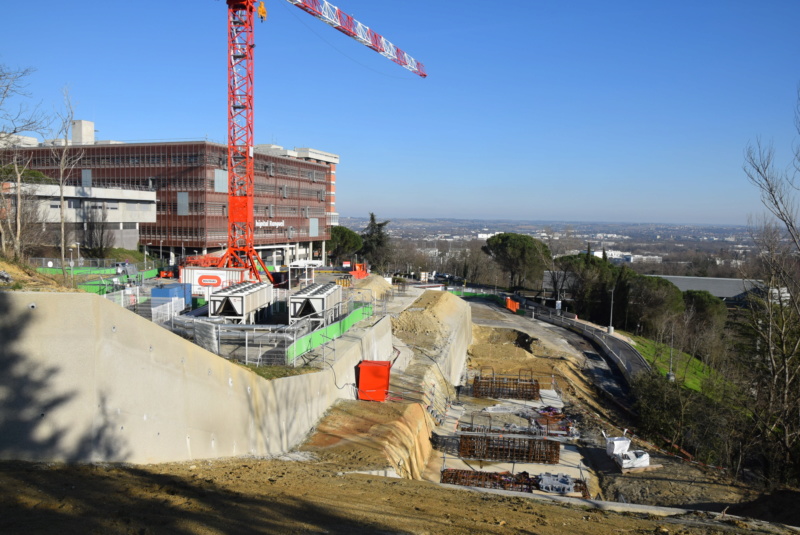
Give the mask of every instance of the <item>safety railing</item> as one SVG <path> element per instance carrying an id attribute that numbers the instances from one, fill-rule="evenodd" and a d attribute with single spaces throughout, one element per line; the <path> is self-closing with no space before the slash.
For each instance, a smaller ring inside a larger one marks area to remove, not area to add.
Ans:
<path id="1" fill-rule="evenodd" d="M 354 303 L 352 311 L 342 319 L 325 327 L 312 332 L 298 339 L 287 348 L 286 359 L 288 365 L 294 365 L 298 357 L 341 337 L 357 323 L 372 316 L 374 312 L 374 308 L 372 304 L 366 303 Z"/>
<path id="2" fill-rule="evenodd" d="M 527 310 L 533 318 L 568 329 L 596 343 L 603 353 L 614 362 L 625 378 L 630 383 L 635 376 L 641 372 L 650 370 L 650 366 L 640 353 L 624 340 L 607 333 L 605 329 L 600 329 L 573 319 L 558 314 L 558 311 L 538 305 Z"/>

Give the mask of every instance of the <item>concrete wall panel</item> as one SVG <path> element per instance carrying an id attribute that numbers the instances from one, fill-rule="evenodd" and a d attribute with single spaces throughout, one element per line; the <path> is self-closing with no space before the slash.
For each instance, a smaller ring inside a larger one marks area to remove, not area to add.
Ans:
<path id="1" fill-rule="evenodd" d="M 392 354 L 390 320 L 381 320 L 369 330 L 366 343 L 346 337 L 336 342 L 336 363 L 320 372 L 270 381 L 266 381 L 238 365 L 229 362 L 96 295 L 89 294 L 0 292 L 0 458 L 51 461 L 123 461 L 137 463 L 163 462 L 245 455 L 271 455 L 283 453 L 300 443 L 335 400 L 354 397 L 355 367 L 359 361 Z"/>

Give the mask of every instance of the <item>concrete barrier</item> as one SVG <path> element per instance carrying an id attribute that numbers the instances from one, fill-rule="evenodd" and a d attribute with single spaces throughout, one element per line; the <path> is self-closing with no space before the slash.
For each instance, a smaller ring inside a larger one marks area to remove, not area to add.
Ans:
<path id="1" fill-rule="evenodd" d="M 0 292 L 0 458 L 39 461 L 53 461 L 154 463 L 246 455 L 265 456 L 283 453 L 300 443 L 336 399 L 354 399 L 355 365 L 362 360 L 387 359 L 392 353 L 390 321 L 386 318 L 371 326 L 368 338 L 336 340 L 336 362 L 315 373 L 267 381 L 239 365 L 227 361 L 96 295 L 71 293 Z"/>

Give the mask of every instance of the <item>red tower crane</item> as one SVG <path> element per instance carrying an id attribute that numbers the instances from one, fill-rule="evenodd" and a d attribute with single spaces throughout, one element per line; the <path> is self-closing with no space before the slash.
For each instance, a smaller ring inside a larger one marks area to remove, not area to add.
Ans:
<path id="1" fill-rule="evenodd" d="M 272 282 L 272 277 L 254 246 L 254 120 L 253 116 L 254 74 L 253 60 L 254 42 L 254 21 L 256 10 L 256 0 L 227 0 L 228 11 L 228 246 L 217 267 L 244 268 L 249 270 L 251 279 L 262 281 L 261 271 Z M 423 78 L 427 76 L 423 65 L 375 32 L 324 0 L 286 0 Z M 263 19 L 267 17 L 262 1 L 258 8 L 258 15 Z"/>

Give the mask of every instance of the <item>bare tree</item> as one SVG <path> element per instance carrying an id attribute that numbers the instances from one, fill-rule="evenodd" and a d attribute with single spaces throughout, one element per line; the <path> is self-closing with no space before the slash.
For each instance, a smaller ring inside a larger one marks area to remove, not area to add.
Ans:
<path id="1" fill-rule="evenodd" d="M 29 168 L 30 156 L 26 156 L 18 148 L 17 135 L 27 132 L 41 132 L 48 120 L 37 107 L 29 108 L 24 100 L 27 95 L 24 90 L 26 79 L 33 73 L 31 69 L 12 69 L 0 63 L 0 164 L 4 174 L 13 180 L 13 188 L 2 187 L 2 208 L 0 212 L 0 247 L 5 255 L 10 252 L 16 260 L 22 258 L 24 246 L 29 244 L 23 242 L 23 229 L 26 219 L 25 215 L 32 215 L 38 210 L 38 206 L 26 208 L 23 202 L 28 199 L 23 190 L 23 182 Z M 23 98 L 23 102 L 14 102 L 18 98 Z"/>
<path id="2" fill-rule="evenodd" d="M 37 108 L 30 109 L 24 101 L 15 105 L 14 101 L 15 97 L 27 97 L 25 90 L 25 82 L 32 73 L 33 69 L 13 69 L 0 63 L 0 148 L 9 146 L 13 136 L 27 132 L 40 132 L 42 128 L 47 122 L 46 116 Z"/>
<path id="3" fill-rule="evenodd" d="M 99 258 L 104 258 L 113 246 L 114 238 L 108 227 L 108 210 L 105 203 L 100 204 L 100 202 L 84 201 L 83 212 L 83 217 L 86 227 L 84 235 L 84 241 L 92 256 Z"/>
<path id="4" fill-rule="evenodd" d="M 763 219 L 751 225 L 753 238 L 760 253 L 760 268 L 759 277 L 763 282 L 763 293 L 751 300 L 749 328 L 756 341 L 755 347 L 745 352 L 743 365 L 752 370 L 751 383 L 746 387 L 753 397 L 751 410 L 756 430 L 764 440 L 765 450 L 770 455 L 764 461 L 773 467 L 767 473 L 778 482 L 797 481 L 800 477 L 800 385 L 800 264 L 797 259 L 800 252 L 800 232 L 795 194 L 798 188 L 798 175 L 800 171 L 800 146 L 795 147 L 793 165 L 782 169 L 776 165 L 774 148 L 758 140 L 746 148 L 744 170 L 750 182 L 758 188 L 762 202 L 772 217 Z M 800 91 L 799 87 L 795 119 L 796 130 L 800 133 Z"/>
<path id="5" fill-rule="evenodd" d="M 65 187 L 73 171 L 83 157 L 83 149 L 71 147 L 69 138 L 74 118 L 74 108 L 67 86 L 62 89 L 63 101 L 63 110 L 56 112 L 58 143 L 53 146 L 51 150 L 52 156 L 58 167 L 58 173 L 60 220 L 60 247 L 61 263 L 63 275 L 67 277 L 66 264 L 66 251 L 67 245 Z"/>
<path id="6" fill-rule="evenodd" d="M 46 232 L 42 223 L 43 217 L 39 198 L 35 194 L 27 180 L 40 181 L 44 176 L 27 168 L 28 160 L 16 152 L 11 159 L 11 163 L 0 169 L 0 251 L 3 255 L 19 259 L 25 258 L 30 248 L 44 243 Z"/>

